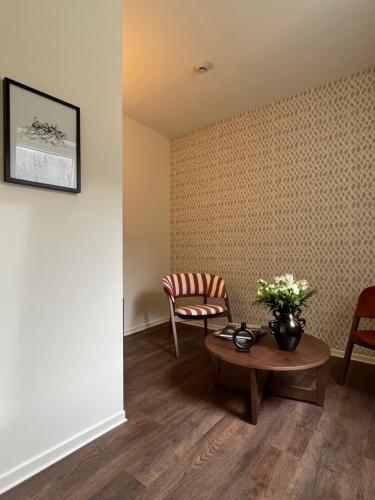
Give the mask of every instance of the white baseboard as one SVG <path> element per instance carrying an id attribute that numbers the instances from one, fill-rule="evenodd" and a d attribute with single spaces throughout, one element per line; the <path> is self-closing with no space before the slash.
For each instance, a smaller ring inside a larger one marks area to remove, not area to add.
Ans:
<path id="1" fill-rule="evenodd" d="M 180 322 L 182 323 L 199 327 L 204 328 L 204 324 L 203 320 L 198 320 L 194 321 L 184 321 Z M 222 325 L 215 323 L 210 322 L 210 320 L 208 320 L 208 330 L 215 330 L 215 331 L 223 328 L 223 325 Z"/>
<path id="2" fill-rule="evenodd" d="M 169 316 L 167 316 L 150 322 L 138 325 L 132 328 L 125 330 L 124 335 L 129 335 L 146 329 L 169 321 Z M 351 359 L 357 361 L 369 364 L 375 364 L 375 356 L 370 356 L 359 354 L 353 352 Z M 204 324 L 203 320 L 198 320 L 194 321 L 182 321 L 181 323 L 187 324 L 199 327 L 204 329 Z M 208 330 L 218 330 L 224 328 L 220 324 L 209 321 L 208 324 Z M 345 353 L 344 351 L 336 349 L 331 349 L 331 355 L 335 357 L 339 357 L 343 358 Z"/>
<path id="3" fill-rule="evenodd" d="M 144 330 L 151 327 L 156 326 L 169 321 L 169 316 L 165 316 L 151 321 L 136 325 L 136 326 L 128 328 L 124 330 L 124 336 L 130 335 L 137 332 Z"/>
<path id="4" fill-rule="evenodd" d="M 375 356 L 371 356 L 355 353 L 353 351 L 351 358 L 352 360 L 373 365 L 375 365 Z M 331 356 L 337 357 L 344 358 L 345 351 L 331 348 Z M 217 324 L 208 322 L 208 329 L 218 330 L 222 328 L 222 325 Z M 189 324 L 203 328 L 204 326 L 203 321 L 191 321 L 184 323 Z"/>
<path id="5" fill-rule="evenodd" d="M 70 454 L 85 445 L 126 421 L 125 414 L 125 410 L 118 413 L 88 428 L 55 446 L 50 448 L 43 452 L 11 469 L 0 475 L 0 495 L 20 483 Z"/>
<path id="6" fill-rule="evenodd" d="M 351 358 L 352 360 L 360 362 L 374 365 L 375 363 L 375 356 L 370 356 L 359 354 L 353 352 Z M 344 358 L 345 352 L 341 350 L 333 349 L 331 349 L 331 356 L 337 357 Z"/>

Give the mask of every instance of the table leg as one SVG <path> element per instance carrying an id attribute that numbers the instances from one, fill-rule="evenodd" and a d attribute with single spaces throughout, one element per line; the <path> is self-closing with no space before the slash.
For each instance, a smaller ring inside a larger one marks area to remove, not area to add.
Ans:
<path id="1" fill-rule="evenodd" d="M 316 404 L 323 407 L 324 403 L 325 395 L 325 391 L 327 383 L 327 373 L 326 364 L 325 364 L 316 368 Z"/>
<path id="2" fill-rule="evenodd" d="M 220 383 L 220 378 L 221 366 L 220 359 L 217 358 L 213 356 L 211 356 L 211 361 L 212 371 L 215 385 Z"/>
<path id="3" fill-rule="evenodd" d="M 258 385 L 257 374 L 255 369 L 250 369 L 250 391 L 251 411 L 250 422 L 254 425 L 256 425 L 258 420 L 259 408 L 259 392 Z"/>
<path id="4" fill-rule="evenodd" d="M 272 380 L 268 382 L 268 389 L 271 394 L 282 397 L 313 403 L 320 406 L 324 405 L 325 390 L 327 381 L 326 364 L 315 368 L 315 388 L 311 389 L 282 383 Z"/>

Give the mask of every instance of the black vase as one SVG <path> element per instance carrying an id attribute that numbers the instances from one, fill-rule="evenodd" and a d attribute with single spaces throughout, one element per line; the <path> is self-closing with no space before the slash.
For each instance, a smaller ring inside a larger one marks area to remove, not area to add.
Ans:
<path id="1" fill-rule="evenodd" d="M 300 341 L 306 322 L 304 318 L 300 318 L 301 310 L 299 309 L 292 311 L 281 311 L 277 310 L 272 312 L 276 319 L 270 321 L 269 326 L 279 346 L 280 350 L 291 351 L 296 349 Z"/>

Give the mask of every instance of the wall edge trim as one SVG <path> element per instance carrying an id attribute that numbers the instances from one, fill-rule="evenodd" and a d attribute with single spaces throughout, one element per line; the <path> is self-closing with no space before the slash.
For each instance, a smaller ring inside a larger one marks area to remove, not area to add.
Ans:
<path id="1" fill-rule="evenodd" d="M 202 328 L 204 328 L 204 324 L 202 320 L 196 321 L 183 321 L 182 323 L 191 325 L 196 326 Z M 219 330 L 223 328 L 223 325 L 221 325 L 217 323 L 210 323 L 210 321 L 208 321 L 208 330 L 215 330 L 213 331 Z"/>
<path id="2" fill-rule="evenodd" d="M 126 336 L 136 333 L 140 331 L 145 330 L 154 326 L 160 325 L 160 324 L 168 322 L 170 318 L 169 315 L 168 316 L 164 316 L 148 322 L 142 323 L 126 329 L 124 329 L 123 335 Z"/>
<path id="3" fill-rule="evenodd" d="M 104 434 L 127 421 L 124 410 L 123 410 L 91 426 L 37 455 L 8 470 L 0 476 L 0 495 L 4 493 L 22 482 L 38 473 L 62 459 Z"/>
<path id="4" fill-rule="evenodd" d="M 351 358 L 352 360 L 373 365 L 375 365 L 375 356 L 371 356 L 355 353 L 353 351 Z M 331 356 L 335 357 L 344 358 L 345 352 L 344 350 L 330 348 Z M 186 323 L 203 328 L 204 326 L 202 321 L 192 321 L 188 322 L 184 322 Z M 218 330 L 222 328 L 222 325 L 213 323 L 209 325 L 209 329 Z"/>
<path id="5" fill-rule="evenodd" d="M 351 358 L 352 360 L 356 361 L 373 365 L 375 365 L 375 357 L 370 356 L 361 354 L 358 354 L 353 352 Z M 342 358 L 344 358 L 345 352 L 346 351 L 335 349 L 331 349 L 331 356 Z"/>

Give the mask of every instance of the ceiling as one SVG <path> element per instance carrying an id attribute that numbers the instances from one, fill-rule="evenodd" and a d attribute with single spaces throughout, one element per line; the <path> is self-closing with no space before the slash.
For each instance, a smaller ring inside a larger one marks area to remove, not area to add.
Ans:
<path id="1" fill-rule="evenodd" d="M 128 116 L 169 137 L 180 135 L 222 119 L 260 106 L 375 65 L 375 0 L 125 0 L 125 19 L 124 110 Z M 193 73 L 193 64 L 206 59 L 214 64 L 214 68 L 205 74 Z"/>

